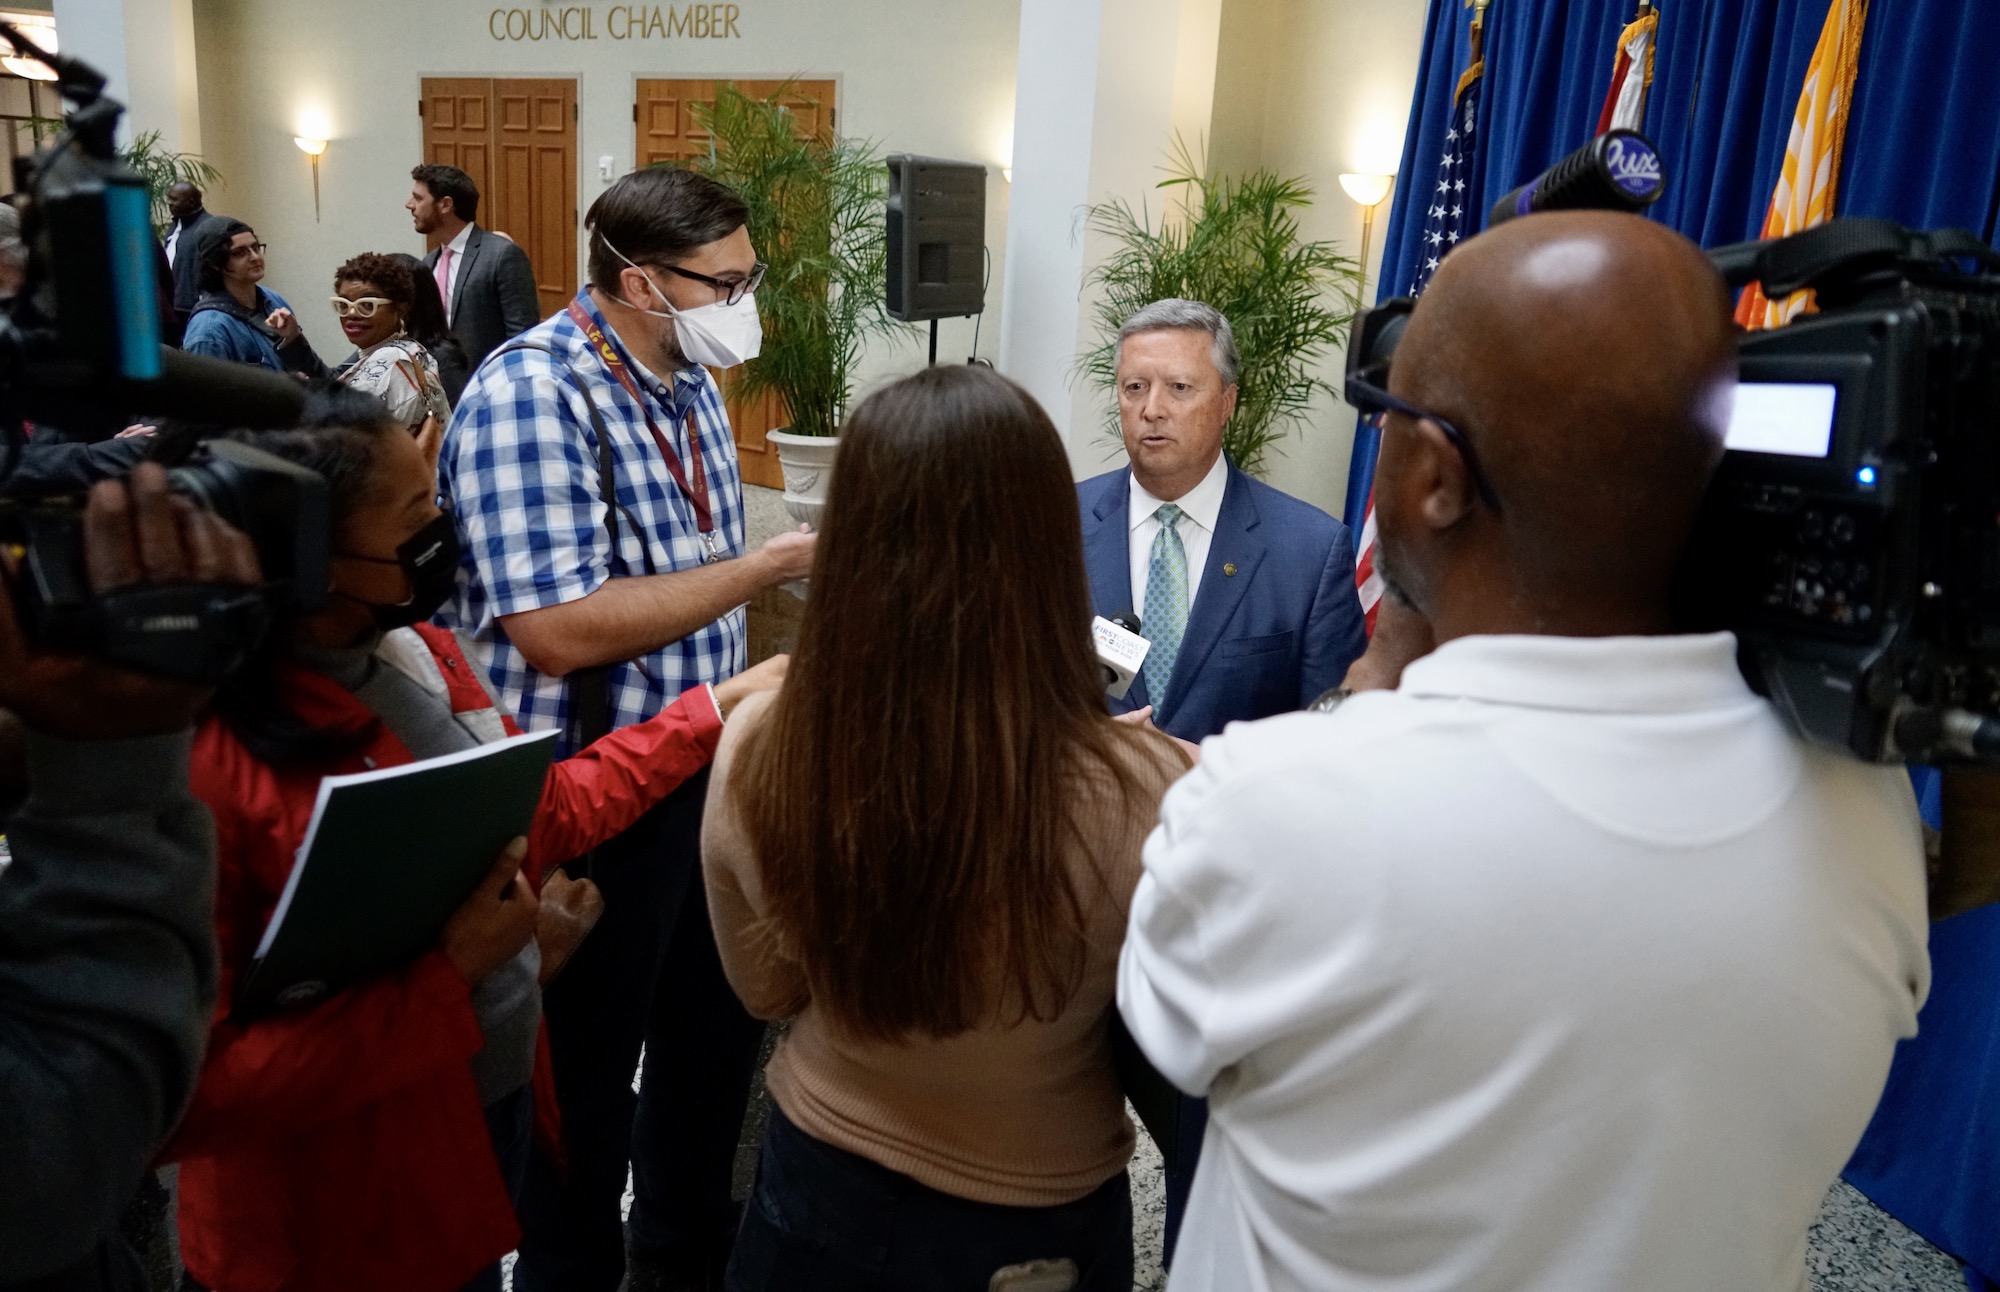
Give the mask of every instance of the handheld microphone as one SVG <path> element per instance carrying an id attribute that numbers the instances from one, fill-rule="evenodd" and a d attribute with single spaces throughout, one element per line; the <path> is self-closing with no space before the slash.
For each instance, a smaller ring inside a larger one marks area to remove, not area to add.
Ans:
<path id="1" fill-rule="evenodd" d="M 1663 165 L 1656 149 L 1642 134 L 1621 128 L 1596 137 L 1563 158 L 1534 179 L 1501 197 L 1490 210 L 1488 228 L 1514 217 L 1540 211 L 1567 209 L 1605 209 L 1637 213 L 1656 201 L 1664 191 Z"/>
<path id="2" fill-rule="evenodd" d="M 1150 642 L 1140 634 L 1140 619 L 1127 610 L 1109 619 L 1100 616 L 1093 619 L 1093 634 L 1098 660 L 1104 672 L 1107 697 L 1114 699 L 1124 699 L 1150 649 Z"/>

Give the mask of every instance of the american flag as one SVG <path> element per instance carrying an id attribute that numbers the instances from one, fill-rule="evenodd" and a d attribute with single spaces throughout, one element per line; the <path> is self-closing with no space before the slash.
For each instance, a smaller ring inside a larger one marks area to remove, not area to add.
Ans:
<path id="1" fill-rule="evenodd" d="M 1455 93 L 1453 119 L 1447 131 L 1435 183 L 1429 191 L 1418 259 L 1407 295 L 1419 296 L 1449 250 L 1478 230 L 1477 120 L 1484 61 L 1476 60 L 1461 77 Z M 1376 524 L 1371 481 L 1364 517 L 1357 543 L 1357 589 L 1369 632 L 1374 630 L 1385 586 L 1375 565 Z M 1366 463 L 1372 477 L 1373 460 Z"/>

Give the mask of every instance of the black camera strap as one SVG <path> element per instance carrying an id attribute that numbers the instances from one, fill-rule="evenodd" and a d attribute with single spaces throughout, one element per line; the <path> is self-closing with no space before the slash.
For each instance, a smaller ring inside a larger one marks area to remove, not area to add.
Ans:
<path id="1" fill-rule="evenodd" d="M 585 401 L 596 442 L 599 473 L 599 496 L 604 505 L 604 520 L 614 555 L 619 541 L 619 526 L 614 453 L 607 428 L 585 378 L 563 354 L 549 345 L 519 340 L 493 352 L 497 354 L 518 350 L 537 350 L 553 356 L 576 380 L 576 387 Z M 611 732 L 615 724 L 610 691 L 611 663 L 573 671 L 566 676 L 572 717 L 576 724 L 576 749 L 580 750 Z"/>
<path id="2" fill-rule="evenodd" d="M 1967 230 L 1915 231 L 1888 219 L 1848 217 L 1833 220 L 1782 239 L 1716 253 L 1754 250 L 1754 255 L 1737 262 L 1736 272 L 1727 272 L 1732 285 L 1753 279 L 1761 282 L 1765 294 L 1773 299 L 1821 283 L 1828 275 L 1912 265 L 1943 265 L 1952 261 L 1970 259 L 1989 270 L 2000 269 L 2000 254 Z"/>

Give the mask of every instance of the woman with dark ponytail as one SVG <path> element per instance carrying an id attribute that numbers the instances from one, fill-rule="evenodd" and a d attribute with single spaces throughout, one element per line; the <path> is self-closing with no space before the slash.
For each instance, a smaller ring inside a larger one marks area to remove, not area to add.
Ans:
<path id="1" fill-rule="evenodd" d="M 445 926 L 436 949 L 409 966 L 296 1009 L 247 1021 L 231 1018 L 228 1004 L 278 900 L 305 834 L 321 778 L 457 752 L 516 732 L 449 633 L 426 622 L 457 578 L 458 544 L 451 517 L 437 507 L 434 472 L 419 446 L 374 398 L 324 385 L 312 392 L 303 428 L 244 437 L 329 481 L 334 529 L 330 592 L 322 609 L 275 623 L 257 659 L 225 685 L 196 738 L 191 779 L 215 818 L 218 860 L 216 930 L 223 964 L 219 1011 L 191 1107 L 162 1159 L 180 1162 L 180 1227 L 184 1265 L 207 1288 L 290 1290 L 391 1287 L 411 1292 L 500 1287 L 497 1261 L 519 1238 L 512 1210 L 535 1110 L 554 1108 L 546 1067 L 538 1062 L 540 947 L 536 939 L 537 893 L 556 867 L 619 831 L 708 763 L 719 737 L 722 711 L 782 677 L 782 658 L 715 688 L 689 692 L 651 721 L 620 729 L 551 769 L 533 826 Z"/>

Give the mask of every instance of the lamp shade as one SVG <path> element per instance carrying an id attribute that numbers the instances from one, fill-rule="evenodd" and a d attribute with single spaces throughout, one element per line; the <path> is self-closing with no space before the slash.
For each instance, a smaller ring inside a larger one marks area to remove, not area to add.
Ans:
<path id="1" fill-rule="evenodd" d="M 1394 179 L 1394 174 L 1341 173 L 1338 178 L 1342 187 L 1351 199 L 1361 206 L 1371 208 L 1381 203 L 1387 195 Z"/>
<path id="2" fill-rule="evenodd" d="M 317 157 L 325 152 L 328 141 L 324 139 L 311 139 L 303 137 L 294 137 L 295 144 L 302 151 L 311 156 Z"/>

